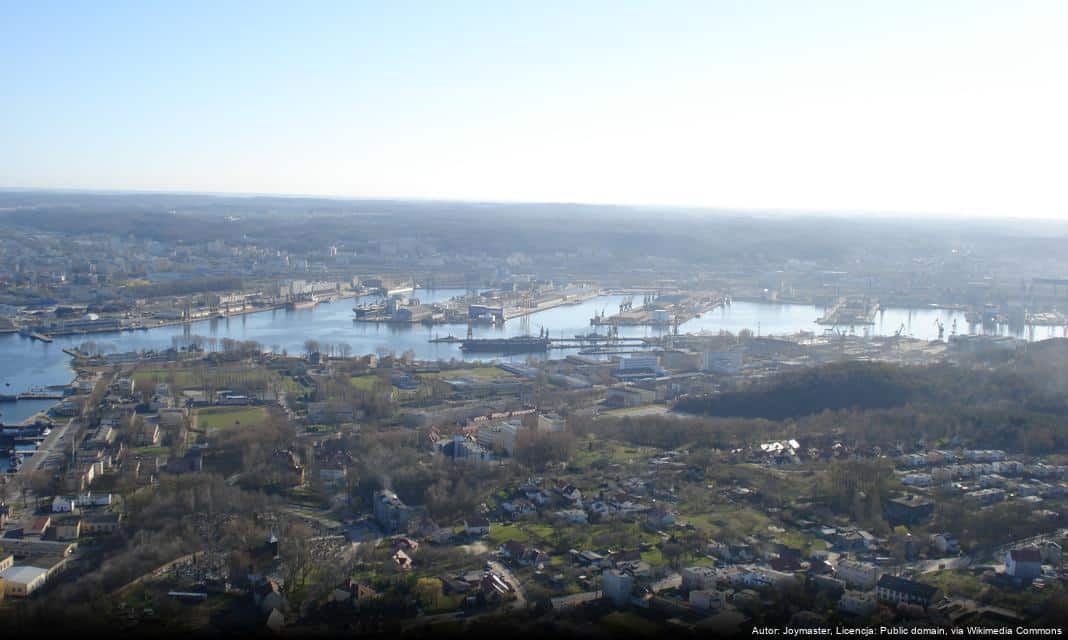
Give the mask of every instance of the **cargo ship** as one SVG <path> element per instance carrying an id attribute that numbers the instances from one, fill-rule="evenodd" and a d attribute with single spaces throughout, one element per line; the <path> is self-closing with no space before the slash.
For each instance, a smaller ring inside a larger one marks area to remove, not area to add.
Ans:
<path id="1" fill-rule="evenodd" d="M 291 300 L 286 303 L 285 307 L 287 310 L 310 309 L 316 307 L 317 301 L 313 298 L 304 297 Z"/>
<path id="2" fill-rule="evenodd" d="M 508 338 L 466 339 L 461 342 L 460 349 L 465 352 L 497 353 L 508 354 L 544 352 L 548 350 L 551 340 L 547 337 L 521 336 Z"/>

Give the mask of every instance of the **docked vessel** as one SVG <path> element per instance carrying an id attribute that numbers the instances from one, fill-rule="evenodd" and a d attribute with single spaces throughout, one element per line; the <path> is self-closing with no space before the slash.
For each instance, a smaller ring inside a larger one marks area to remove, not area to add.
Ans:
<path id="1" fill-rule="evenodd" d="M 286 309 L 289 310 L 308 309 L 316 307 L 317 301 L 313 298 L 303 297 L 291 300 L 286 303 Z"/>
<path id="2" fill-rule="evenodd" d="M 546 352 L 550 345 L 549 337 L 521 336 L 507 338 L 467 339 L 462 341 L 459 348 L 465 352 L 498 353 L 508 354 Z"/>

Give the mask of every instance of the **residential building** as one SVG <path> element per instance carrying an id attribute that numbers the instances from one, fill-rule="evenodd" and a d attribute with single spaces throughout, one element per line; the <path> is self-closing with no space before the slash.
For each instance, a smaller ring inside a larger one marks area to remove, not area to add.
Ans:
<path id="1" fill-rule="evenodd" d="M 48 575 L 48 569 L 33 566 L 15 565 L 0 572 L 0 580 L 3 584 L 5 596 L 16 597 L 27 597 L 44 585 Z"/>
<path id="2" fill-rule="evenodd" d="M 869 590 L 875 587 L 879 577 L 879 569 L 873 564 L 845 559 L 838 561 L 835 567 L 835 573 L 836 577 L 844 581 L 848 586 L 863 590 Z"/>
<path id="3" fill-rule="evenodd" d="M 901 603 L 914 604 L 927 608 L 936 600 L 940 593 L 936 587 L 897 576 L 883 574 L 877 583 L 876 588 L 876 594 L 879 601 L 891 604 L 897 604 Z"/>
<path id="4" fill-rule="evenodd" d="M 629 602 L 635 583 L 634 576 L 616 569 L 606 569 L 602 575 L 603 591 L 604 597 L 611 601 L 616 608 L 623 608 Z"/>
<path id="5" fill-rule="evenodd" d="M 1006 573 L 1011 576 L 1021 579 L 1028 580 L 1033 579 L 1041 575 L 1042 569 L 1042 556 L 1040 550 L 1034 547 L 1027 547 L 1029 548 L 1014 549 L 1007 552 L 1005 557 Z"/>

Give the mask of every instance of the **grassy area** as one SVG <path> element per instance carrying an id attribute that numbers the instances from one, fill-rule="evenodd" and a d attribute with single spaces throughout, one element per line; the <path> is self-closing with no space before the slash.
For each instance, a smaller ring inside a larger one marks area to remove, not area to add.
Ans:
<path id="1" fill-rule="evenodd" d="M 228 428 L 237 425 L 258 425 L 263 423 L 267 416 L 266 410 L 261 407 L 210 407 L 197 410 L 197 426 L 201 429 L 207 429 Z"/>
<path id="2" fill-rule="evenodd" d="M 167 447 L 159 446 L 146 446 L 148 447 L 133 448 L 129 450 L 129 453 L 133 455 L 140 455 L 148 456 L 168 454 L 169 450 Z"/>
<path id="3" fill-rule="evenodd" d="M 683 512 L 680 517 L 691 523 L 700 530 L 714 538 L 718 538 L 728 531 L 738 538 L 766 531 L 769 520 L 765 515 L 749 507 L 738 505 L 712 505 L 702 513 L 691 513 Z"/>
<path id="4" fill-rule="evenodd" d="M 378 376 L 372 375 L 362 375 L 360 376 L 352 377 L 350 381 L 353 387 L 361 391 L 368 392 L 372 392 Z"/>
<path id="5" fill-rule="evenodd" d="M 188 388 L 196 384 L 194 377 L 191 371 L 187 369 L 175 368 L 157 368 L 140 369 L 133 374 L 135 384 L 139 386 L 145 383 L 153 382 L 157 383 L 162 382 L 168 383 L 172 382 L 179 386 Z"/>
<path id="6" fill-rule="evenodd" d="M 595 462 L 599 461 L 610 464 L 628 464 L 642 462 L 657 454 L 658 450 L 653 448 L 630 445 L 611 440 L 600 439 L 590 435 L 586 440 L 579 441 L 576 451 L 568 465 L 575 471 L 585 469 Z"/>
<path id="7" fill-rule="evenodd" d="M 978 597 L 988 586 L 982 582 L 981 577 L 969 571 L 942 571 L 937 573 L 925 574 L 919 577 L 919 581 L 937 587 L 942 590 L 944 594 L 955 596 L 961 596 L 974 599 Z"/>
<path id="8" fill-rule="evenodd" d="M 491 526 L 489 535 L 487 541 L 491 543 L 491 547 L 496 547 L 509 540 L 516 540 L 525 544 L 530 543 L 536 539 L 523 527 L 517 524 L 508 524 Z"/>

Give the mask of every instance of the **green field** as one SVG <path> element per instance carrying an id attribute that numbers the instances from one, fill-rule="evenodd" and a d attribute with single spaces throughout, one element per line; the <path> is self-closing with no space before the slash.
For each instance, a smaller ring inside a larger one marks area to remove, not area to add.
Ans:
<path id="1" fill-rule="evenodd" d="M 468 378 L 480 380 L 488 380 L 506 377 L 511 377 L 513 375 L 495 366 L 490 366 L 486 367 L 471 367 L 458 369 L 446 370 L 436 373 L 420 374 L 420 378 L 433 379 L 438 378 L 447 380 L 452 379 Z"/>
<path id="2" fill-rule="evenodd" d="M 197 418 L 197 425 L 199 429 L 207 429 L 228 428 L 236 426 L 258 425 L 263 423 L 267 416 L 266 410 L 260 407 L 211 407 L 199 409 L 196 414 Z"/>
<path id="3" fill-rule="evenodd" d="M 360 375 L 362 376 L 352 377 L 350 381 L 353 387 L 361 391 L 369 392 L 373 391 L 374 386 L 378 376 L 370 375 Z"/>

